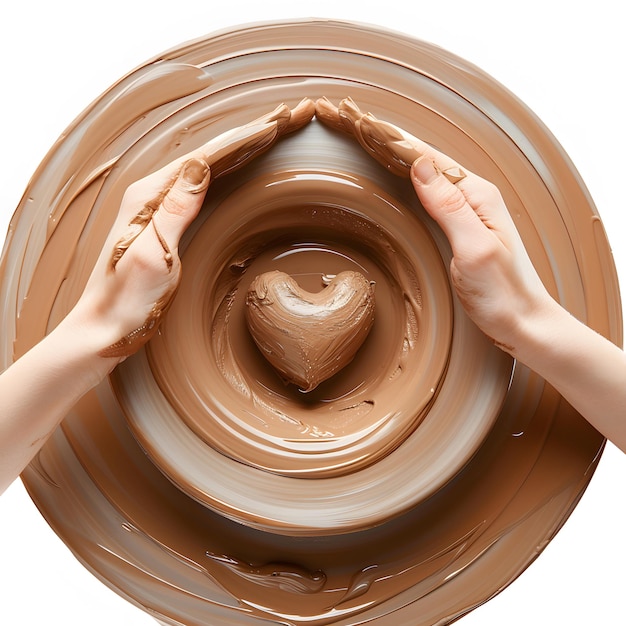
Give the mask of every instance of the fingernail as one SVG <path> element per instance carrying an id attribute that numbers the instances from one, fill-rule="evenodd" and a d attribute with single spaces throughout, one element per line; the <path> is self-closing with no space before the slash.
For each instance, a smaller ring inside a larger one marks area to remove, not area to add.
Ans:
<path id="1" fill-rule="evenodd" d="M 420 185 L 428 185 L 435 181 L 441 172 L 432 159 L 425 156 L 422 156 L 415 161 L 412 166 L 412 172 L 415 179 Z"/>
<path id="2" fill-rule="evenodd" d="M 199 193 L 205 190 L 208 185 L 210 173 L 210 169 L 208 165 L 203 159 L 191 158 L 184 165 L 181 174 L 183 179 L 186 184 L 186 191 L 193 193 Z"/>

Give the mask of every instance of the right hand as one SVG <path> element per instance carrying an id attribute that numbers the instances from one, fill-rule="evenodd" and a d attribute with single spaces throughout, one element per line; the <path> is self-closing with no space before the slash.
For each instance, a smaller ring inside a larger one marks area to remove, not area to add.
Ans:
<path id="1" fill-rule="evenodd" d="M 492 184 L 462 167 L 451 158 L 400 128 L 363 111 L 348 97 L 336 106 L 323 97 L 316 104 L 316 117 L 331 127 L 353 136 L 367 152 L 388 170 L 400 176 L 409 176 L 422 205 L 449 238 L 453 253 L 450 269 L 452 283 L 468 315 L 500 347 L 513 355 L 524 336 L 520 331 L 523 324 L 552 315 L 557 304 L 549 295 L 535 270 L 498 189 Z"/>
<path id="2" fill-rule="evenodd" d="M 423 156 L 414 162 L 411 169 L 411 180 L 422 205 L 441 227 L 451 244 L 453 255 L 450 268 L 451 278 L 460 300 L 471 319 L 500 347 L 510 353 L 515 353 L 522 325 L 552 309 L 555 304 L 542 283 L 531 261 L 499 191 L 496 186 L 464 168 L 465 177 L 454 184 L 442 174 L 443 170 L 460 167 L 452 159 L 430 147 L 424 146 Z"/>

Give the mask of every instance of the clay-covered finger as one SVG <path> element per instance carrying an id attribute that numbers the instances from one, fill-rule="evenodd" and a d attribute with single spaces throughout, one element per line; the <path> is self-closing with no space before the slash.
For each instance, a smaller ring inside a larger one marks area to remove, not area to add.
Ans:
<path id="1" fill-rule="evenodd" d="M 268 123 L 275 121 L 277 125 L 278 136 L 292 132 L 306 125 L 313 117 L 315 113 L 315 103 L 309 98 L 304 98 L 292 109 L 283 102 L 272 111 L 264 115 L 245 125 L 246 126 L 255 126 L 259 124 Z"/>
<path id="2" fill-rule="evenodd" d="M 224 133 L 209 142 L 199 151 L 211 169 L 213 179 L 238 169 L 268 149 L 274 143 L 278 136 L 278 120 L 260 122 L 256 124 L 243 126 Z"/>
<path id="3" fill-rule="evenodd" d="M 310 122 L 316 114 L 316 106 L 314 101 L 309 98 L 303 98 L 291 111 L 289 122 L 284 131 L 286 133 L 290 133 L 300 129 Z"/>
<path id="4" fill-rule="evenodd" d="M 271 111 L 244 125 L 228 130 L 213 138 L 198 148 L 174 160 L 140 181 L 142 190 L 152 188 L 153 195 L 172 184 L 185 163 L 193 158 L 204 160 L 211 169 L 211 180 L 237 169 L 265 151 L 282 135 L 292 132 L 306 125 L 315 114 L 315 103 L 306 97 L 291 110 L 286 104 L 281 104 Z"/>
<path id="5" fill-rule="evenodd" d="M 315 115 L 318 120 L 324 124 L 336 130 L 348 133 L 349 129 L 345 127 L 343 122 L 340 117 L 338 107 L 331 102 L 328 98 L 324 96 L 318 99 L 315 104 Z"/>
<path id="6" fill-rule="evenodd" d="M 425 142 L 389 122 L 379 119 L 369 112 L 364 113 L 351 98 L 345 98 L 336 106 L 326 98 L 320 98 L 316 104 L 316 114 L 319 120 L 332 128 L 351 134 L 356 139 L 366 152 L 392 173 L 409 179 L 412 164 L 424 155 L 428 156 L 450 182 L 456 183 L 462 180 L 466 175 L 465 171 L 454 161 Z"/>
<path id="7" fill-rule="evenodd" d="M 404 133 L 398 128 L 390 123 L 379 120 L 370 114 L 366 114 L 359 121 L 357 126 L 360 142 L 369 153 L 387 169 L 398 176 L 409 177 L 412 163 L 424 154 L 424 148 L 409 135 Z"/>
<path id="8" fill-rule="evenodd" d="M 199 151 L 210 167 L 213 179 L 238 169 L 270 148 L 280 136 L 294 131 L 306 125 L 313 117 L 315 110 L 315 105 L 310 99 L 305 98 L 292 110 L 285 104 L 281 104 L 271 112 L 249 123 L 221 134 L 203 146 Z"/>
<path id="9" fill-rule="evenodd" d="M 425 156 L 431 159 L 435 165 L 448 180 L 453 183 L 461 182 L 466 176 L 466 172 L 450 157 L 442 153 L 423 141 L 391 123 L 377 119 L 373 114 L 369 113 L 362 117 L 358 124 L 358 130 L 361 135 L 361 143 L 366 145 L 369 152 L 386 167 L 395 174 L 404 177 L 410 177 L 412 164 L 417 160 Z"/>
<path id="10" fill-rule="evenodd" d="M 333 104 L 328 98 L 324 96 L 317 100 L 315 104 L 315 114 L 317 119 L 326 125 L 336 130 L 350 134 L 356 137 L 355 130 L 356 122 L 364 115 L 354 101 L 350 98 L 346 98 L 337 105 Z"/>
<path id="11" fill-rule="evenodd" d="M 319 120 L 333 128 L 347 133 L 353 136 L 367 153 L 379 162 L 387 169 L 400 176 L 409 177 L 411 163 L 424 153 L 410 140 L 410 136 L 391 124 L 377 119 L 370 113 L 364 113 L 350 97 L 344 99 L 336 106 L 326 98 L 320 98 L 316 104 L 316 114 Z"/>
<path id="12" fill-rule="evenodd" d="M 339 116 L 345 127 L 349 129 L 351 132 L 355 133 L 355 128 L 358 121 L 362 118 L 364 114 L 352 98 L 347 97 L 341 101 L 338 108 Z"/>
<path id="13" fill-rule="evenodd" d="M 279 134 L 288 126 L 291 116 L 291 109 L 284 103 L 279 105 L 272 111 L 244 125 L 244 127 L 249 127 L 276 122 L 277 129 Z"/>

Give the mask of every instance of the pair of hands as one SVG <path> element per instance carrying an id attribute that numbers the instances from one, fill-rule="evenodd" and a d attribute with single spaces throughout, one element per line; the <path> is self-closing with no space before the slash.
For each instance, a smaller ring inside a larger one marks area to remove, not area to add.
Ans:
<path id="1" fill-rule="evenodd" d="M 452 246 L 451 279 L 470 318 L 498 345 L 510 353 L 515 354 L 518 327 L 551 300 L 534 269 L 497 188 L 418 139 L 391 125 L 361 112 L 349 98 L 336 107 L 324 98 L 315 103 L 306 98 L 292 110 L 284 105 L 251 123 L 223 134 L 130 186 L 124 196 L 118 216 L 77 307 L 84 320 L 96 321 L 100 357 L 111 359 L 111 368 L 145 344 L 154 333 L 176 290 L 181 273 L 178 243 L 183 233 L 198 214 L 211 181 L 242 166 L 272 146 L 280 137 L 305 125 L 316 115 L 324 123 L 353 135 L 371 155 L 397 174 L 409 176 L 422 205 L 444 231 Z"/>

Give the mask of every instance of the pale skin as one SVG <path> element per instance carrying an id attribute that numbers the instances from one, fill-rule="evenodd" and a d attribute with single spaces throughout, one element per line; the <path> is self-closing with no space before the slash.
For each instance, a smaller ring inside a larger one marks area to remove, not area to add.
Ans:
<path id="1" fill-rule="evenodd" d="M 441 174 L 441 168 L 450 167 L 450 160 L 444 155 L 429 151 L 411 167 L 411 181 L 425 209 L 438 222 L 450 241 L 453 251 L 451 270 L 452 281 L 462 303 L 471 319 L 501 348 L 536 372 L 547 381 L 604 436 L 626 453 L 626 353 L 574 317 L 552 298 L 537 275 L 497 188 L 492 184 L 464 169 L 468 176 L 454 185 Z"/>
<path id="2" fill-rule="evenodd" d="M 144 344 L 154 332 L 180 280 L 181 266 L 178 250 L 179 239 L 199 212 L 211 180 L 243 165 L 272 146 L 277 139 L 307 123 L 314 116 L 314 103 L 305 99 L 292 109 L 282 105 L 270 113 L 246 125 L 225 133 L 131 185 L 124 195 L 118 215 L 81 297 L 73 309 L 48 335 L 0 375 L 0 494 L 4 491 L 23 470 L 77 401 L 88 391 L 98 384 L 125 358 Z M 147 206 L 150 220 L 136 220 L 137 215 L 146 213 Z"/>
<path id="3" fill-rule="evenodd" d="M 498 188 L 424 142 L 400 129 L 361 111 L 355 103 L 347 99 L 335 106 L 325 98 L 317 102 L 317 116 L 328 124 L 353 135 L 366 151 L 397 175 L 409 175 L 416 193 L 425 209 L 439 225 L 450 242 L 453 253 L 450 269 L 452 283 L 468 315 L 494 343 L 543 377 L 604 436 L 626 453 L 626 353 L 571 315 L 551 297 L 534 268 Z"/>
<path id="4" fill-rule="evenodd" d="M 58 326 L 0 376 L 0 493 L 18 476 L 80 397 L 102 381 L 120 361 L 144 344 L 154 332 L 180 279 L 181 263 L 177 253 L 180 237 L 199 212 L 215 168 L 221 174 L 232 170 L 223 164 L 236 161 L 238 167 L 271 146 L 278 137 L 307 123 L 314 113 L 310 100 L 290 110 L 283 106 L 263 118 L 214 140 L 134 184 L 126 191 L 117 219 L 80 300 Z M 449 238 L 453 253 L 450 270 L 452 282 L 468 315 L 494 343 L 545 378 L 600 432 L 626 452 L 626 353 L 573 317 L 552 298 L 536 273 L 497 187 L 435 149 L 398 129 L 400 136 L 398 152 L 390 155 L 403 161 L 415 151 L 415 160 L 405 166 L 420 202 Z M 117 242 L 129 234 L 129 223 L 150 202 L 154 208 L 147 226 L 131 226 L 136 235 L 111 270 L 111 256 Z M 332 117 L 336 110 L 325 100 L 324 111 Z M 379 120 L 367 119 L 374 132 Z"/>

